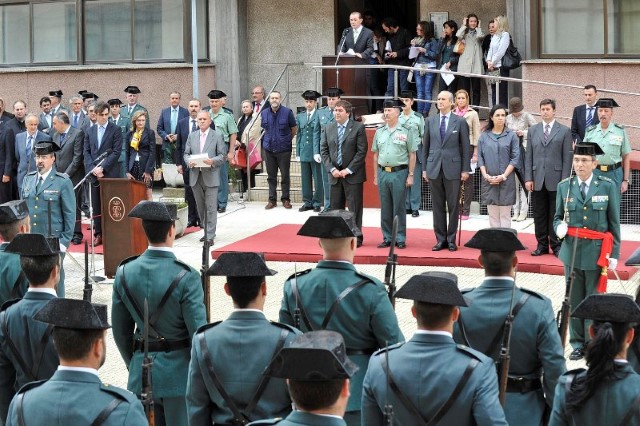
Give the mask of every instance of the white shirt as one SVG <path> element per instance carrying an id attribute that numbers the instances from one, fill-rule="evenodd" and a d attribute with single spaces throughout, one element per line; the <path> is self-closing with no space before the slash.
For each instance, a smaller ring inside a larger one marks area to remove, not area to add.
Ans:
<path id="1" fill-rule="evenodd" d="M 32 287 L 28 288 L 27 292 L 37 293 L 41 293 L 53 295 L 55 297 L 57 297 L 57 294 L 55 290 L 50 288 L 35 288 Z"/>
<path id="2" fill-rule="evenodd" d="M 353 30 L 353 35 L 354 43 L 356 42 L 362 29 L 362 25 L 357 28 Z"/>
<path id="3" fill-rule="evenodd" d="M 435 335 L 447 336 L 448 337 L 453 338 L 452 334 L 448 332 L 444 331 L 440 331 L 422 330 L 416 330 L 415 334 Z"/>
<path id="4" fill-rule="evenodd" d="M 46 180 L 52 171 L 53 169 L 53 167 L 51 167 L 48 171 L 43 174 L 38 174 L 39 178 L 41 177 L 43 182 L 46 181 Z"/>
<path id="5" fill-rule="evenodd" d="M 88 367 L 76 367 L 59 365 L 57 369 L 59 371 L 72 371 L 83 372 L 93 374 L 98 377 L 99 377 L 98 371 L 95 369 Z"/>
<path id="6" fill-rule="evenodd" d="M 585 193 L 588 193 L 589 188 L 594 175 L 593 176 L 593 172 L 586 181 L 584 181 L 584 182 L 586 185 L 585 189 Z M 579 189 L 580 187 L 580 186 L 583 182 L 583 181 L 581 181 L 579 177 L 576 176 L 578 181 Z"/>
<path id="7" fill-rule="evenodd" d="M 168 252 L 173 253 L 173 249 L 170 247 L 149 246 L 148 246 L 147 250 L 152 250 Z"/>
<path id="8" fill-rule="evenodd" d="M 552 130 L 556 120 L 554 119 L 548 123 L 544 121 L 542 121 L 543 127 L 543 132 L 549 125 L 549 133 Z"/>

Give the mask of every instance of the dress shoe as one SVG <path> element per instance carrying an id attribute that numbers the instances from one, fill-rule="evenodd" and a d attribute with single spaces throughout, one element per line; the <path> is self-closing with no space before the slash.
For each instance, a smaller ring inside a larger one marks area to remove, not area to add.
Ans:
<path id="1" fill-rule="evenodd" d="M 583 358 L 585 354 L 584 347 L 580 347 L 573 350 L 569 357 L 570 360 L 575 361 L 579 360 Z"/>
<path id="2" fill-rule="evenodd" d="M 313 211 L 317 213 L 321 212 L 321 208 L 318 206 L 316 207 L 315 208 L 314 206 Z"/>
<path id="3" fill-rule="evenodd" d="M 187 228 L 190 227 L 198 227 L 199 225 L 200 224 L 196 221 L 189 221 L 187 224 Z"/>
<path id="4" fill-rule="evenodd" d="M 406 209 L 406 214 L 411 214 L 412 212 L 412 210 L 410 209 Z"/>
<path id="5" fill-rule="evenodd" d="M 397 242 L 396 245 L 397 248 L 400 249 L 405 249 L 406 247 L 406 243 L 404 242 Z"/>
<path id="6" fill-rule="evenodd" d="M 530 253 L 532 254 L 530 255 L 535 256 L 539 256 L 543 255 L 548 254 L 548 249 L 544 249 L 538 248 Z"/>
<path id="7" fill-rule="evenodd" d="M 527 219 L 527 212 L 521 212 L 516 220 L 517 222 L 523 221 Z"/>
<path id="8" fill-rule="evenodd" d="M 100 235 L 95 235 L 93 239 L 93 246 L 98 246 L 102 245 L 102 236 Z"/>
<path id="9" fill-rule="evenodd" d="M 291 209 L 292 207 L 290 200 L 284 200 L 283 203 L 283 207 L 286 209 Z"/>
<path id="10" fill-rule="evenodd" d="M 267 205 L 266 204 L 265 209 L 267 209 L 267 210 L 275 208 L 277 206 L 276 202 L 269 201 Z"/>
<path id="11" fill-rule="evenodd" d="M 514 221 L 518 221 L 519 215 L 520 217 L 520 212 L 515 210 L 514 211 L 514 212 L 512 216 L 512 220 Z"/>
<path id="12" fill-rule="evenodd" d="M 414 210 L 413 212 L 412 210 L 411 216 L 414 217 L 419 217 L 419 212 L 418 210 Z"/>
<path id="13" fill-rule="evenodd" d="M 432 247 L 432 251 L 439 251 L 445 248 L 448 245 L 444 242 L 438 242 L 437 244 Z"/>
<path id="14" fill-rule="evenodd" d="M 72 244 L 74 245 L 78 245 L 82 243 L 83 237 L 81 236 L 74 236 L 71 241 Z"/>
<path id="15" fill-rule="evenodd" d="M 330 211 L 330 210 L 329 208 L 325 208 L 323 209 L 322 209 L 321 213 L 326 213 Z"/>
<path id="16" fill-rule="evenodd" d="M 391 246 L 391 242 L 386 240 L 384 240 L 379 244 L 378 243 L 377 248 L 387 248 Z"/>
<path id="17" fill-rule="evenodd" d="M 217 209 L 218 213 L 225 213 L 226 211 L 226 207 L 222 207 Z"/>
<path id="18" fill-rule="evenodd" d="M 454 243 L 449 243 L 448 245 L 448 249 L 450 252 L 454 252 L 457 251 L 457 245 Z"/>
<path id="19" fill-rule="evenodd" d="M 306 205 L 306 204 L 299 208 L 299 212 L 303 212 L 315 209 L 310 205 Z"/>

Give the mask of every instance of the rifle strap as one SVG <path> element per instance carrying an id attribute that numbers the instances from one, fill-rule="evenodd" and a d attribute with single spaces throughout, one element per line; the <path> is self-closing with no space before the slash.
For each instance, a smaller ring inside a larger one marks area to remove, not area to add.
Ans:
<path id="1" fill-rule="evenodd" d="M 26 392 L 22 392 L 17 395 L 16 404 L 17 418 L 18 422 L 18 426 L 24 426 L 23 404 L 23 400 Z"/>
<path id="2" fill-rule="evenodd" d="M 335 313 L 341 301 L 346 297 L 353 291 L 357 289 L 370 282 L 370 279 L 364 279 L 344 289 L 333 302 L 323 320 L 321 327 L 322 330 L 325 330 L 332 317 Z"/>
<path id="3" fill-rule="evenodd" d="M 91 424 L 91 426 L 101 426 L 107 419 L 110 415 L 124 400 L 118 398 L 114 398 L 99 414 Z"/>
<path id="4" fill-rule="evenodd" d="M 47 328 L 40 339 L 40 343 L 36 351 L 34 358 L 34 364 L 31 371 L 31 375 L 37 379 L 41 363 L 49 338 L 53 331 L 54 325 L 49 324 Z"/>
<path id="5" fill-rule="evenodd" d="M 314 331 L 314 329 L 311 325 L 300 297 L 299 290 L 297 284 L 297 277 L 294 276 L 290 281 L 292 291 L 294 295 L 296 303 L 296 309 L 299 309 L 302 318 L 308 331 Z"/>
<path id="6" fill-rule="evenodd" d="M 459 328 L 465 345 L 468 347 L 472 347 L 469 341 L 466 331 L 462 315 L 462 312 L 460 312 L 457 322 Z"/>
<path id="7" fill-rule="evenodd" d="M 395 381 L 388 365 L 387 356 L 388 352 L 388 348 L 380 354 L 382 371 L 386 372 L 388 384 L 392 391 L 404 406 L 411 414 L 414 419 L 419 426 L 427 426 L 428 424 L 422 416 L 420 412 L 413 402 L 400 390 Z"/>
<path id="8" fill-rule="evenodd" d="M 488 347 L 488 351 L 485 355 L 490 356 L 495 362 L 497 359 L 495 354 L 499 354 L 501 341 L 503 340 L 505 328 L 505 325 L 503 324 L 496 334 Z M 513 322 L 520 311 L 531 295 L 525 292 L 521 297 L 513 308 L 512 312 Z M 508 312 L 507 317 L 510 316 Z"/>
<path id="9" fill-rule="evenodd" d="M 638 408 L 640 407 L 640 395 L 638 395 L 634 400 L 621 422 L 619 423 L 620 425 L 621 426 L 632 424 L 631 421 L 638 412 Z"/>
<path id="10" fill-rule="evenodd" d="M 26 277 L 23 271 L 21 271 L 16 280 L 12 288 L 11 295 L 11 299 L 16 299 L 21 297 L 21 295 L 19 291 L 20 290 L 20 286 L 25 279 L 26 281 Z"/>
<path id="11" fill-rule="evenodd" d="M 475 358 L 470 361 L 458 383 L 448 399 L 440 408 L 436 413 L 434 417 L 429 421 L 428 426 L 436 425 L 450 410 L 454 403 L 457 399 L 464 388 L 470 377 L 473 371 L 477 366 L 480 362 Z"/>
<path id="12" fill-rule="evenodd" d="M 13 354 L 17 362 L 24 373 L 28 377 L 29 381 L 33 381 L 37 380 L 32 371 L 29 367 L 11 338 L 9 334 L 7 322 L 7 317 L 6 312 L 0 312 L 0 320 L 2 331 L 5 337 L 6 342 L 10 350 Z"/>

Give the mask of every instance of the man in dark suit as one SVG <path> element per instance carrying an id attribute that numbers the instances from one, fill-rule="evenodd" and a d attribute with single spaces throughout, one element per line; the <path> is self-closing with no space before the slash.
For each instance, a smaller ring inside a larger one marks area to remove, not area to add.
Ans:
<path id="1" fill-rule="evenodd" d="M 427 120 L 423 137 L 422 163 L 425 169 L 422 173 L 423 178 L 431 184 L 431 189 L 433 208 L 433 224 L 437 242 L 432 251 L 439 251 L 446 247 L 451 251 L 457 251 L 456 238 L 458 222 L 460 184 L 469 178 L 470 166 L 470 151 L 469 130 L 465 119 L 451 113 L 453 102 L 453 94 L 446 91 L 438 93 L 437 104 L 439 114 L 431 116 Z M 447 226 L 447 210 L 449 213 Z"/>
<path id="2" fill-rule="evenodd" d="M 549 247 L 557 258 L 560 250 L 561 243 L 556 235 L 553 225 L 553 220 L 556 209 L 556 197 L 558 182 L 570 176 L 573 154 L 571 130 L 555 120 L 555 101 L 550 99 L 543 99 L 540 104 L 542 122 L 530 127 L 528 133 L 528 143 L 525 160 L 525 186 L 527 191 L 532 191 L 533 211 L 537 248 L 530 255 L 538 256 L 549 253 Z"/>
<path id="3" fill-rule="evenodd" d="M 93 214 L 95 218 L 94 237 L 94 246 L 102 245 L 101 207 L 99 178 L 119 178 L 120 172 L 118 161 L 121 151 L 123 142 L 120 128 L 108 120 L 109 114 L 109 105 L 105 102 L 100 101 L 94 105 L 97 121 L 95 125 L 89 129 L 84 138 L 84 163 L 86 172 L 91 171 L 93 176 L 92 177 L 91 193 L 93 208 Z M 101 164 L 96 159 L 105 152 L 110 152 Z"/>
<path id="4" fill-rule="evenodd" d="M 366 60 L 370 57 L 373 51 L 373 31 L 367 28 L 362 25 L 363 20 L 360 12 L 352 12 L 349 17 L 350 23 L 350 28 L 346 28 L 343 32 L 341 43 L 342 47 L 341 52 L 347 52 L 350 48 L 358 58 Z"/>
<path id="5" fill-rule="evenodd" d="M 4 162 L 4 169 L 0 193 L 0 202 L 6 202 L 19 198 L 17 183 L 17 162 L 15 156 L 16 135 L 26 131 L 25 119 L 27 111 L 25 101 L 19 100 L 13 103 L 13 110 L 14 118 L 4 123 L 2 127 L 4 134 L 2 136 L 4 147 L 4 158 L 0 158 L 0 164 Z"/>
<path id="6" fill-rule="evenodd" d="M 51 137 L 45 133 L 38 130 L 39 118 L 34 114 L 28 114 L 25 120 L 27 130 L 16 135 L 14 153 L 16 161 L 18 165 L 17 172 L 17 177 L 18 193 L 22 195 L 22 186 L 24 178 L 29 172 L 36 170 L 36 165 L 34 151 L 36 143 L 51 141 Z"/>
<path id="7" fill-rule="evenodd" d="M 573 113 L 571 124 L 571 132 L 572 138 L 575 143 L 581 143 L 584 139 L 585 133 L 585 129 L 592 125 L 599 124 L 598 110 L 596 105 L 597 91 L 596 87 L 593 85 L 586 85 L 583 90 L 585 100 L 585 104 L 580 105 L 575 107 Z"/>
<path id="8" fill-rule="evenodd" d="M 51 110 L 51 102 L 49 96 L 41 97 L 39 104 L 42 112 L 38 116 L 39 121 L 38 126 L 38 130 L 42 131 L 45 133 L 50 134 L 51 129 L 52 125 L 53 114 Z"/>
<path id="9" fill-rule="evenodd" d="M 121 115 L 120 112 L 122 104 L 121 100 L 117 98 L 107 100 L 107 102 L 110 108 L 110 114 L 109 121 L 118 126 L 121 130 L 123 138 L 123 144 L 121 153 L 118 162 L 120 169 L 120 177 L 126 177 L 127 167 L 125 163 L 127 147 L 124 141 L 127 133 L 130 129 L 130 124 L 129 119 Z M 93 107 L 87 106 L 88 110 Z M 93 106 L 94 112 L 95 115 L 95 106 Z"/>
<path id="10" fill-rule="evenodd" d="M 71 125 L 76 128 L 81 129 L 89 123 L 89 119 L 86 114 L 82 111 L 83 101 L 81 96 L 73 96 L 70 100 L 71 110 L 69 114 L 70 122 Z"/>
<path id="11" fill-rule="evenodd" d="M 11 113 L 6 111 L 5 106 L 4 99 L 0 97 L 0 128 L 4 122 L 8 121 L 13 118 L 15 116 Z"/>
<path id="12" fill-rule="evenodd" d="M 322 133 L 320 150 L 324 167 L 327 172 L 330 186 L 330 209 L 344 209 L 347 204 L 350 211 L 354 213 L 356 224 L 361 231 L 362 227 L 363 199 L 363 184 L 366 180 L 365 162 L 368 146 L 364 125 L 349 118 L 353 107 L 348 101 L 339 100 L 334 109 L 335 121 L 330 122 Z M 342 142 L 338 137 L 338 126 L 344 127 L 344 134 Z M 361 247 L 363 241 L 363 235 L 359 234 L 356 246 Z"/>
<path id="13" fill-rule="evenodd" d="M 264 87 L 260 86 L 255 86 L 252 91 L 252 108 L 255 113 L 260 113 L 264 107 L 266 100 L 266 92 Z"/>
<path id="14" fill-rule="evenodd" d="M 53 142 L 59 146 L 61 150 L 56 153 L 56 168 L 58 172 L 63 173 L 70 178 L 74 187 L 79 183 L 84 176 L 83 150 L 84 148 L 84 131 L 71 127 L 67 113 L 60 113 L 53 117 Z M 80 190 L 76 192 L 76 216 L 73 235 L 71 243 L 77 245 L 81 243 L 83 238 L 81 230 L 81 216 L 82 212 L 81 205 L 82 201 L 80 196 L 81 192 Z"/>
<path id="15" fill-rule="evenodd" d="M 180 106 L 181 94 L 178 92 L 172 92 L 170 95 L 170 106 L 162 110 L 157 125 L 157 132 L 162 140 L 163 160 L 164 163 L 170 163 L 174 161 L 174 151 L 176 150 L 177 132 L 177 125 L 179 120 L 189 116 L 189 112 L 184 107 Z"/>
<path id="16" fill-rule="evenodd" d="M 216 231 L 217 219 L 217 195 L 221 180 L 219 171 L 222 164 L 226 161 L 227 147 L 221 134 L 211 129 L 211 118 L 209 113 L 205 111 L 200 111 L 197 116 L 199 130 L 191 133 L 187 139 L 183 157 L 190 169 L 190 176 L 189 183 L 193 191 L 200 218 L 204 218 L 206 208 L 207 216 L 207 223 L 202 225 L 205 229 L 204 236 L 200 240 L 209 239 L 209 245 L 213 245 Z M 196 167 L 196 162 L 189 157 L 198 154 L 206 154 L 208 158 L 202 162 L 209 167 Z"/>

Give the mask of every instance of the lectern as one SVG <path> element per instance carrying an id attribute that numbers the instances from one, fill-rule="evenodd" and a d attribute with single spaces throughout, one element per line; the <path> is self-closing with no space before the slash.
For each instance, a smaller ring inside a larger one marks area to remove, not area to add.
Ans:
<path id="1" fill-rule="evenodd" d="M 135 218 L 129 218 L 128 214 L 135 205 L 146 198 L 146 185 L 142 182 L 127 179 L 105 178 L 100 180 L 101 196 L 105 275 L 110 278 L 114 277 L 117 267 L 121 261 L 129 257 L 139 255 L 147 248 L 148 244 L 142 225 L 142 220 Z"/>
<path id="2" fill-rule="evenodd" d="M 362 67 L 368 64 L 363 60 L 354 56 L 341 56 L 337 65 L 348 66 L 352 66 L 355 68 L 340 69 L 337 75 L 335 69 L 322 69 L 322 83 L 323 91 L 330 87 L 338 87 L 344 91 L 344 96 L 368 96 L 367 69 Z M 358 116 L 368 114 L 368 104 L 366 99 L 347 99 L 352 105 L 354 109 L 354 116 Z M 322 66 L 335 65 L 337 56 L 322 56 Z"/>

